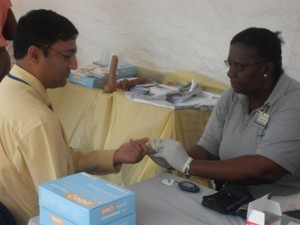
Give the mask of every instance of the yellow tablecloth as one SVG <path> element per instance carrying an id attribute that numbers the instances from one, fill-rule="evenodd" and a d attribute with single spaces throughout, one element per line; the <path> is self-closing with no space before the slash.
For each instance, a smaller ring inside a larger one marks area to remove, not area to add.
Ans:
<path id="1" fill-rule="evenodd" d="M 81 147 L 93 149 L 106 150 L 115 149 L 132 138 L 134 139 L 143 137 L 156 138 L 170 138 L 175 139 L 183 143 L 184 147 L 187 148 L 197 142 L 202 133 L 211 112 L 197 109 L 185 109 L 175 110 L 142 103 L 138 103 L 124 96 L 123 92 L 118 91 L 111 94 L 105 94 L 102 90 L 78 86 L 74 84 L 68 83 L 65 87 L 51 90 L 48 91 L 54 110 L 60 119 L 65 129 L 72 147 Z M 127 186 L 146 179 L 165 171 L 154 163 L 149 157 L 145 157 L 140 163 L 133 165 L 123 165 L 121 172 L 117 174 L 101 176 L 104 178 L 122 186 Z"/>

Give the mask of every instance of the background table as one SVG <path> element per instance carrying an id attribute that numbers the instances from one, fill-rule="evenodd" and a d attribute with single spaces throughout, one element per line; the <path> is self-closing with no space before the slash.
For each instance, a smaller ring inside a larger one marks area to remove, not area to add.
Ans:
<path id="1" fill-rule="evenodd" d="M 206 123 L 210 115 L 211 111 L 202 111 L 198 109 L 185 109 L 175 110 L 142 103 L 138 103 L 126 97 L 123 92 L 115 92 L 111 94 L 105 94 L 102 90 L 83 87 L 68 83 L 66 87 L 50 90 L 48 91 L 54 110 L 60 119 L 66 131 L 71 146 L 77 148 L 77 147 L 103 150 L 116 149 L 131 138 L 135 139 L 144 137 L 155 138 L 171 138 L 180 141 L 187 148 L 192 145 L 197 143 L 204 129 Z M 126 186 L 143 180 L 151 177 L 165 170 L 158 166 L 147 156 L 140 163 L 133 165 L 123 165 L 121 172 L 117 174 L 101 176 L 104 178 L 122 186 Z"/>
<path id="2" fill-rule="evenodd" d="M 52 103 L 54 110 L 60 119 L 65 129 L 71 145 L 73 147 L 87 148 L 101 150 L 117 149 L 122 144 L 129 141 L 130 138 L 136 139 L 144 137 L 165 139 L 170 138 L 180 141 L 186 149 L 197 143 L 203 131 L 211 111 L 202 111 L 198 109 L 185 109 L 175 110 L 142 103 L 138 103 L 124 96 L 124 92 L 115 92 L 111 94 L 103 93 L 102 89 L 96 89 L 83 87 L 68 83 L 65 87 L 47 90 Z M 200 85 L 203 90 L 221 94 L 227 87 L 227 86 L 220 82 L 201 74 L 187 71 L 166 72 L 137 67 L 137 76 L 147 78 L 151 81 L 159 83 L 169 83 L 186 84 L 193 80 Z M 126 186 L 154 176 L 159 173 L 166 171 L 155 164 L 147 155 L 140 163 L 133 165 L 123 165 L 122 170 L 117 174 L 101 176 L 103 178 L 122 186 Z M 197 181 L 207 185 L 207 181 L 203 179 Z"/>

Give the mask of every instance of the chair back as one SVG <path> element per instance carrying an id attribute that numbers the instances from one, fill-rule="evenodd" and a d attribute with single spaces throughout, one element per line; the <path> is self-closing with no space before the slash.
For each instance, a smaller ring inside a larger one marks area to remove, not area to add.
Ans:
<path id="1" fill-rule="evenodd" d="M 3 225 L 17 225 L 14 218 L 13 217 L 9 210 L 0 202 L 0 224 Z"/>

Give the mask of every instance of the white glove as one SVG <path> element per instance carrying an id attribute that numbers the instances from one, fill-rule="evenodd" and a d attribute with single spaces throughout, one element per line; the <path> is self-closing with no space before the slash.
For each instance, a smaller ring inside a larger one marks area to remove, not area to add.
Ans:
<path id="1" fill-rule="evenodd" d="M 151 139 L 149 143 L 149 147 L 150 147 L 158 153 L 151 155 L 151 158 L 156 162 L 157 159 L 162 160 L 162 159 L 166 161 L 166 164 L 164 161 L 164 166 L 170 166 L 179 171 L 183 173 L 183 171 L 184 173 L 186 168 L 192 160 L 192 158 L 187 155 L 186 151 L 183 147 L 182 144 L 174 140 L 169 140 Z"/>
<path id="2" fill-rule="evenodd" d="M 171 167 L 165 159 L 160 157 L 157 157 L 152 154 L 149 155 L 149 156 L 155 163 L 164 168 L 171 168 Z M 158 148 L 158 147 L 162 141 L 161 139 L 152 139 L 147 143 L 148 147 L 152 148 L 156 153 Z"/>

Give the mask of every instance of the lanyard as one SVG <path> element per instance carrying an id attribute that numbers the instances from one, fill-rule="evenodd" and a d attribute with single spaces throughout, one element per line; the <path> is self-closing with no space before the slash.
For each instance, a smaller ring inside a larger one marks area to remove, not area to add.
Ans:
<path id="1" fill-rule="evenodd" d="M 15 80 L 26 84 L 30 86 L 27 82 L 21 79 L 10 74 L 6 75 L 10 78 Z"/>
<path id="2" fill-rule="evenodd" d="M 25 81 L 21 79 L 10 74 L 7 75 L 7 76 L 12 79 L 17 81 L 21 82 L 30 86 L 30 84 L 29 84 Z M 48 107 L 53 111 L 53 109 L 51 103 L 50 104 Z"/>

